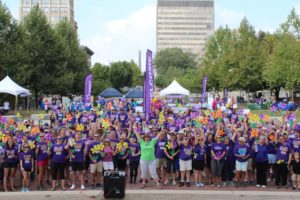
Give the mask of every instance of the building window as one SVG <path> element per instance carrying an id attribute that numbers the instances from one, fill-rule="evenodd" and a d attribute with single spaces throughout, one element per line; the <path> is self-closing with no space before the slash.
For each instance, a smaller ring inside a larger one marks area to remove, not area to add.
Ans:
<path id="1" fill-rule="evenodd" d="M 60 19 L 59 18 L 58 16 L 51 16 L 51 22 L 56 22 Z"/>
<path id="2" fill-rule="evenodd" d="M 67 10 L 69 10 L 65 7 L 60 7 L 60 12 L 63 13 L 67 13 Z"/>
<path id="3" fill-rule="evenodd" d="M 44 8 L 41 8 L 45 14 L 48 14 L 49 10 L 47 7 L 42 7 Z"/>
<path id="4" fill-rule="evenodd" d="M 58 7 L 52 7 L 51 9 L 51 13 L 58 13 Z"/>
<path id="5" fill-rule="evenodd" d="M 51 0 L 51 4 L 59 4 L 59 0 Z"/>
<path id="6" fill-rule="evenodd" d="M 41 4 L 44 5 L 48 5 L 49 4 L 49 0 L 41 0 Z"/>
<path id="7" fill-rule="evenodd" d="M 33 4 L 33 5 L 38 3 L 37 0 L 31 0 L 31 4 Z"/>
<path id="8" fill-rule="evenodd" d="M 63 5 L 67 5 L 68 4 L 68 0 L 60 0 L 60 3 Z"/>
<path id="9" fill-rule="evenodd" d="M 30 4 L 31 1 L 29 0 L 23 0 L 23 4 Z"/>

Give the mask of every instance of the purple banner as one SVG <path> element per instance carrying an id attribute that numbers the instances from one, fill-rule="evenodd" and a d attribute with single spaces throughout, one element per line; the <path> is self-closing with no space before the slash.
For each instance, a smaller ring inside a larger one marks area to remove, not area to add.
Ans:
<path id="1" fill-rule="evenodd" d="M 205 103 L 206 95 L 206 89 L 208 77 L 206 75 L 203 79 L 202 84 L 202 98 L 201 102 L 202 104 Z"/>
<path id="2" fill-rule="evenodd" d="M 146 58 L 146 71 L 145 88 L 145 114 L 147 124 L 149 122 L 149 118 L 151 110 L 151 103 L 153 88 L 153 73 L 152 56 L 152 51 L 148 50 L 147 49 Z"/>
<path id="3" fill-rule="evenodd" d="M 91 105 L 91 96 L 92 84 L 93 76 L 94 75 L 90 74 L 85 78 L 85 82 L 84 97 L 84 103 L 85 107 L 90 107 Z"/>

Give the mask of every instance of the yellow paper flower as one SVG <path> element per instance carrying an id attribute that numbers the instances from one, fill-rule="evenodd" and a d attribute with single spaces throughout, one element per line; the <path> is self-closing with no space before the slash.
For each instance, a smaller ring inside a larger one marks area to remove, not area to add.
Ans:
<path id="1" fill-rule="evenodd" d="M 5 142 L 5 134 L 2 133 L 2 131 L 0 131 L 0 140 L 3 142 Z"/>
<path id="2" fill-rule="evenodd" d="M 106 119 L 102 119 L 101 123 L 103 128 L 106 129 L 108 129 L 110 124 L 110 122 L 108 118 L 104 118 Z"/>
<path id="3" fill-rule="evenodd" d="M 78 124 L 76 130 L 79 131 L 79 132 L 84 130 L 84 128 L 83 124 L 79 124 L 79 126 Z"/>
<path id="4" fill-rule="evenodd" d="M 29 141 L 29 147 L 32 149 L 36 148 L 35 147 L 35 145 L 33 141 Z"/>
<path id="5" fill-rule="evenodd" d="M 124 144 L 120 143 L 118 143 L 116 144 L 116 148 L 120 151 L 124 150 L 122 149 L 124 148 L 128 148 L 129 147 L 127 142 L 122 143 Z"/>
<path id="6" fill-rule="evenodd" d="M 170 149 L 168 150 L 173 149 L 173 145 L 169 140 L 168 143 L 166 145 L 167 149 Z"/>
<path id="7" fill-rule="evenodd" d="M 101 152 L 102 150 L 103 152 L 104 146 L 101 142 L 101 144 L 96 145 L 91 149 L 92 153 L 92 154 L 96 154 Z"/>
<path id="8" fill-rule="evenodd" d="M 160 112 L 159 117 L 159 121 L 158 119 L 159 124 L 163 125 L 162 124 L 164 123 L 165 119 L 163 112 Z"/>

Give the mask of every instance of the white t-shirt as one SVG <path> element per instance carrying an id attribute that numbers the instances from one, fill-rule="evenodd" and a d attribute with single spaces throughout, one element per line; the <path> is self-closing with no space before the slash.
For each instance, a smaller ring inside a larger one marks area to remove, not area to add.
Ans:
<path id="1" fill-rule="evenodd" d="M 4 102 L 4 110 L 9 110 L 9 102 L 5 101 L 7 102 Z"/>

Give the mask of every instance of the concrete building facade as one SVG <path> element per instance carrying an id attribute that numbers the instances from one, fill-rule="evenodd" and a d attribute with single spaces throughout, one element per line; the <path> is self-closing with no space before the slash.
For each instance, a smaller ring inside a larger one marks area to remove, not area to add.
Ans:
<path id="1" fill-rule="evenodd" d="M 204 52 L 206 43 L 209 37 L 213 34 L 214 30 L 214 0 L 158 0 L 157 2 L 156 37 L 157 52 L 158 51 L 168 48 L 172 48 L 177 47 L 182 49 L 186 52 L 190 52 L 194 54 L 199 58 Z"/>

